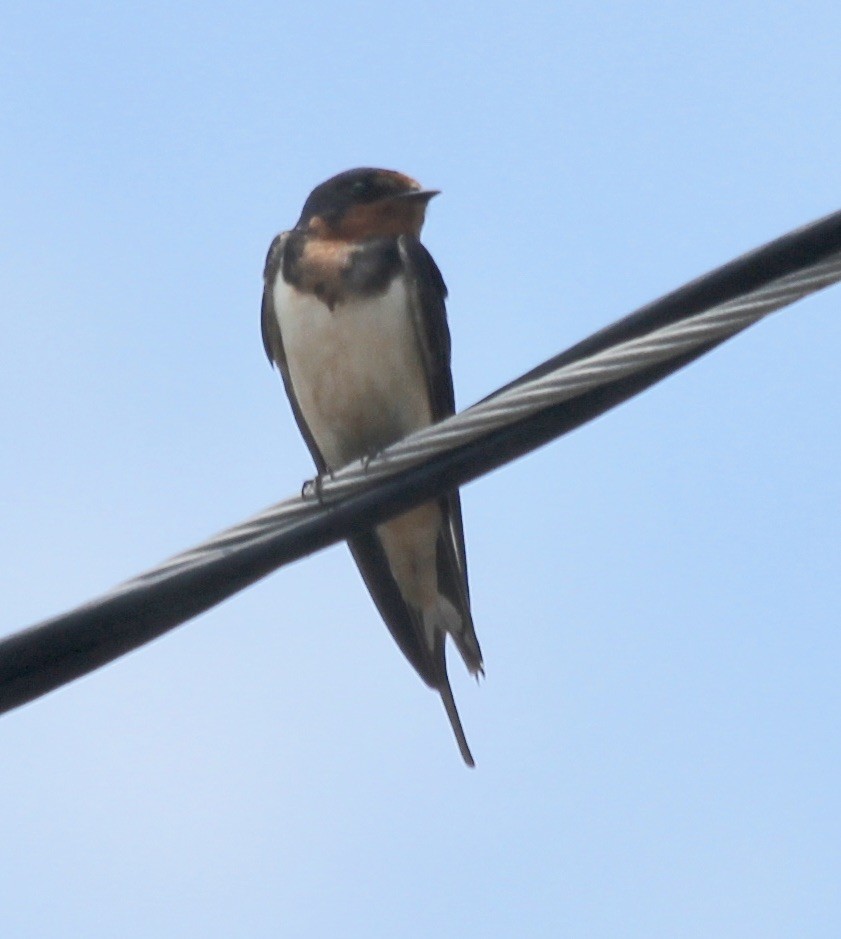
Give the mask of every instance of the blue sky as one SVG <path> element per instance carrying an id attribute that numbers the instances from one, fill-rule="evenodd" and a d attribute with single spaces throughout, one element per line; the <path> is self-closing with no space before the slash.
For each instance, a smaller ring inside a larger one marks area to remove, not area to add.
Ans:
<path id="1" fill-rule="evenodd" d="M 839 287 L 772 317 L 669 381 L 570 436 L 463 491 L 474 613 L 488 672 L 479 688 L 452 662 L 455 691 L 478 767 L 463 768 L 441 707 L 398 654 L 342 545 L 289 567 L 147 648 L 0 720 L 0 932 L 4 937 L 307 936 L 836 937 L 841 926 L 841 672 Z M 592 331 L 733 256 L 839 207 L 841 12 L 836 4 L 739 4 L 527 3 L 116 4 L 36 2 L 0 8 L 2 366 L 0 377 L 3 631 L 11 631 L 75 605 L 298 489 L 312 467 L 259 341 L 260 272 L 269 240 L 294 221 L 310 188 L 354 164 L 397 168 L 438 189 L 424 235 L 449 284 L 457 400 L 464 406 Z"/>

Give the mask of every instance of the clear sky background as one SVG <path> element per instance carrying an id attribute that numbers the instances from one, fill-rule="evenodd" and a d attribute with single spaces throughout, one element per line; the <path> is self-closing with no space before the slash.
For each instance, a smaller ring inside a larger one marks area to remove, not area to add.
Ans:
<path id="1" fill-rule="evenodd" d="M 478 767 L 463 767 L 440 704 L 408 667 L 380 621 L 343 545 L 291 566 L 157 642 L 0 720 L 0 934 L 6 939 L 96 937 L 837 937 L 841 932 L 841 444 L 841 287 L 784 311 L 597 422 L 463 491 L 475 617 L 488 674 L 478 688 L 452 660 L 455 691 Z M 742 252 L 841 206 L 841 10 L 836 2 L 572 3 L 126 3 L 34 1 L 0 8 L 0 435 L 2 631 L 11 631 L 71 607 L 291 493 L 313 472 L 276 377 L 264 358 L 258 329 L 262 263 L 272 235 L 294 223 L 309 189 L 333 173 L 359 164 L 397 168 L 444 192 L 431 206 L 424 239 L 449 281 L 456 393 L 462 407 L 619 316 Z"/>

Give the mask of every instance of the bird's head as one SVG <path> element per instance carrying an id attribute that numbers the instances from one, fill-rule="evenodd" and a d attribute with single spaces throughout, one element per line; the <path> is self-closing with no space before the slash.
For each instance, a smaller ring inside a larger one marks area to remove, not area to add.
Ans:
<path id="1" fill-rule="evenodd" d="M 397 171 L 372 168 L 359 168 L 343 172 L 322 183 L 312 191 L 306 201 L 296 228 L 324 238 L 353 240 L 409 234 L 417 237 L 423 224 L 426 207 L 430 199 L 438 194 L 438 190 L 423 189 L 417 181 Z"/>

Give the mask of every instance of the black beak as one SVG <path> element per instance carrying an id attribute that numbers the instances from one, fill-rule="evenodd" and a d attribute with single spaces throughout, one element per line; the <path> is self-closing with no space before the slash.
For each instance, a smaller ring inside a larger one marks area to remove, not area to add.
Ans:
<path id="1" fill-rule="evenodd" d="M 419 190 L 411 190 L 397 194 L 394 198 L 411 200 L 415 200 L 423 202 L 427 202 L 440 193 L 440 190 L 423 189 Z"/>

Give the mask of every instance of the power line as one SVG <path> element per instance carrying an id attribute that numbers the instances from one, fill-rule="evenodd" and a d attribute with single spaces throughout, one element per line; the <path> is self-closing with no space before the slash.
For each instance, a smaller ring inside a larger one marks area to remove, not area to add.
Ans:
<path id="1" fill-rule="evenodd" d="M 0 713 L 38 697 L 165 633 L 282 566 L 445 491 L 459 486 L 587 422 L 652 385 L 775 310 L 841 280 L 841 215 L 840 211 L 793 232 L 694 281 L 637 311 L 548 361 L 462 413 L 400 441 L 369 462 L 352 464 L 319 482 L 319 497 L 290 499 L 131 580 L 80 607 L 0 640 Z"/>

